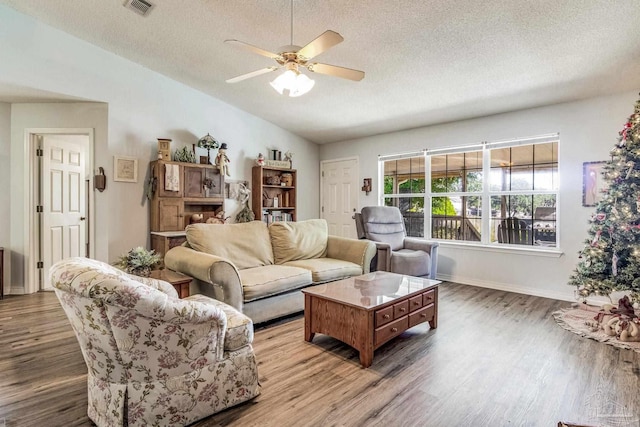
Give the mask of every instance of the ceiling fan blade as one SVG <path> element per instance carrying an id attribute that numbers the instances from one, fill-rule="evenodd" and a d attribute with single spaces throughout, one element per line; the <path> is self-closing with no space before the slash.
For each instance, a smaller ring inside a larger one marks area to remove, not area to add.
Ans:
<path id="1" fill-rule="evenodd" d="M 226 80 L 227 83 L 235 83 L 254 77 L 274 71 L 280 68 L 276 66 L 272 66 L 241 75 L 230 79 Z"/>
<path id="2" fill-rule="evenodd" d="M 344 39 L 339 33 L 329 30 L 328 30 L 302 48 L 297 52 L 298 56 L 303 58 L 304 60 L 308 60 L 322 53 L 332 47 L 342 42 Z"/>
<path id="3" fill-rule="evenodd" d="M 319 63 L 306 64 L 306 66 L 309 70 L 309 71 L 347 79 L 356 81 L 360 81 L 364 78 L 365 74 L 363 71 L 356 70 L 348 68 L 325 64 Z"/>
<path id="4" fill-rule="evenodd" d="M 260 55 L 274 59 L 281 58 L 279 54 L 273 53 L 247 43 L 237 40 L 233 39 L 229 39 L 224 42 L 233 45 Z"/>

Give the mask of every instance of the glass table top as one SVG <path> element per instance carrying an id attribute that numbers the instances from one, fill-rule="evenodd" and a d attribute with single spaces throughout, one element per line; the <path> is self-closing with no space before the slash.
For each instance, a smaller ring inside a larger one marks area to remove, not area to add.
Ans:
<path id="1" fill-rule="evenodd" d="M 440 281 L 409 276 L 387 272 L 378 271 L 371 273 L 302 289 L 302 293 L 318 296 L 323 298 L 366 309 L 371 309 L 381 305 L 434 287 L 441 283 Z"/>

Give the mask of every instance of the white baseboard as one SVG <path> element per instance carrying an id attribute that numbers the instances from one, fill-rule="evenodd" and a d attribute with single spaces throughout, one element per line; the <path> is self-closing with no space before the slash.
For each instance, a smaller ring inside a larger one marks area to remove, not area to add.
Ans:
<path id="1" fill-rule="evenodd" d="M 470 278 L 454 275 L 438 274 L 437 279 L 439 280 L 486 288 L 523 294 L 565 301 L 576 302 L 573 292 L 573 288 L 566 284 L 567 292 L 558 292 L 514 285 L 510 284 L 480 280 L 476 278 Z"/>
<path id="2" fill-rule="evenodd" d="M 7 290 L 5 287 L 5 294 L 3 295 L 25 295 L 25 288 L 22 286 L 12 286 Z"/>

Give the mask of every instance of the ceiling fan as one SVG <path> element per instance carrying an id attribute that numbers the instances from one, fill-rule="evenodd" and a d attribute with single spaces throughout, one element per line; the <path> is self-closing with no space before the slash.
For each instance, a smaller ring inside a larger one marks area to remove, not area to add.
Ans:
<path id="1" fill-rule="evenodd" d="M 336 32 L 328 30 L 303 47 L 293 45 L 293 0 L 291 0 L 291 44 L 280 48 L 278 53 L 274 53 L 241 41 L 233 39 L 226 40 L 224 42 L 275 60 L 279 64 L 248 73 L 226 80 L 227 83 L 235 83 L 281 69 L 286 69 L 285 73 L 276 78 L 270 85 L 281 94 L 288 89 L 288 94 L 293 97 L 302 95 L 310 90 L 315 82 L 299 71 L 302 67 L 312 72 L 358 81 L 364 78 L 365 72 L 343 67 L 315 62 L 311 62 L 312 59 L 332 47 L 342 42 L 344 38 Z"/>

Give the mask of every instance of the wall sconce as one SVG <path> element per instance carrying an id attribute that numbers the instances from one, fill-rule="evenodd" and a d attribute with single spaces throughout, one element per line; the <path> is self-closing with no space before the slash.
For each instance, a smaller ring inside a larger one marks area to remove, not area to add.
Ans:
<path id="1" fill-rule="evenodd" d="M 363 186 L 361 190 L 365 192 L 367 196 L 372 190 L 371 187 L 372 182 L 372 178 L 364 178 L 363 182 Z"/>
<path id="2" fill-rule="evenodd" d="M 105 190 L 106 186 L 106 178 L 105 174 L 104 169 L 103 167 L 99 167 L 99 172 L 98 174 L 94 176 L 94 186 L 98 191 L 102 192 Z"/>

